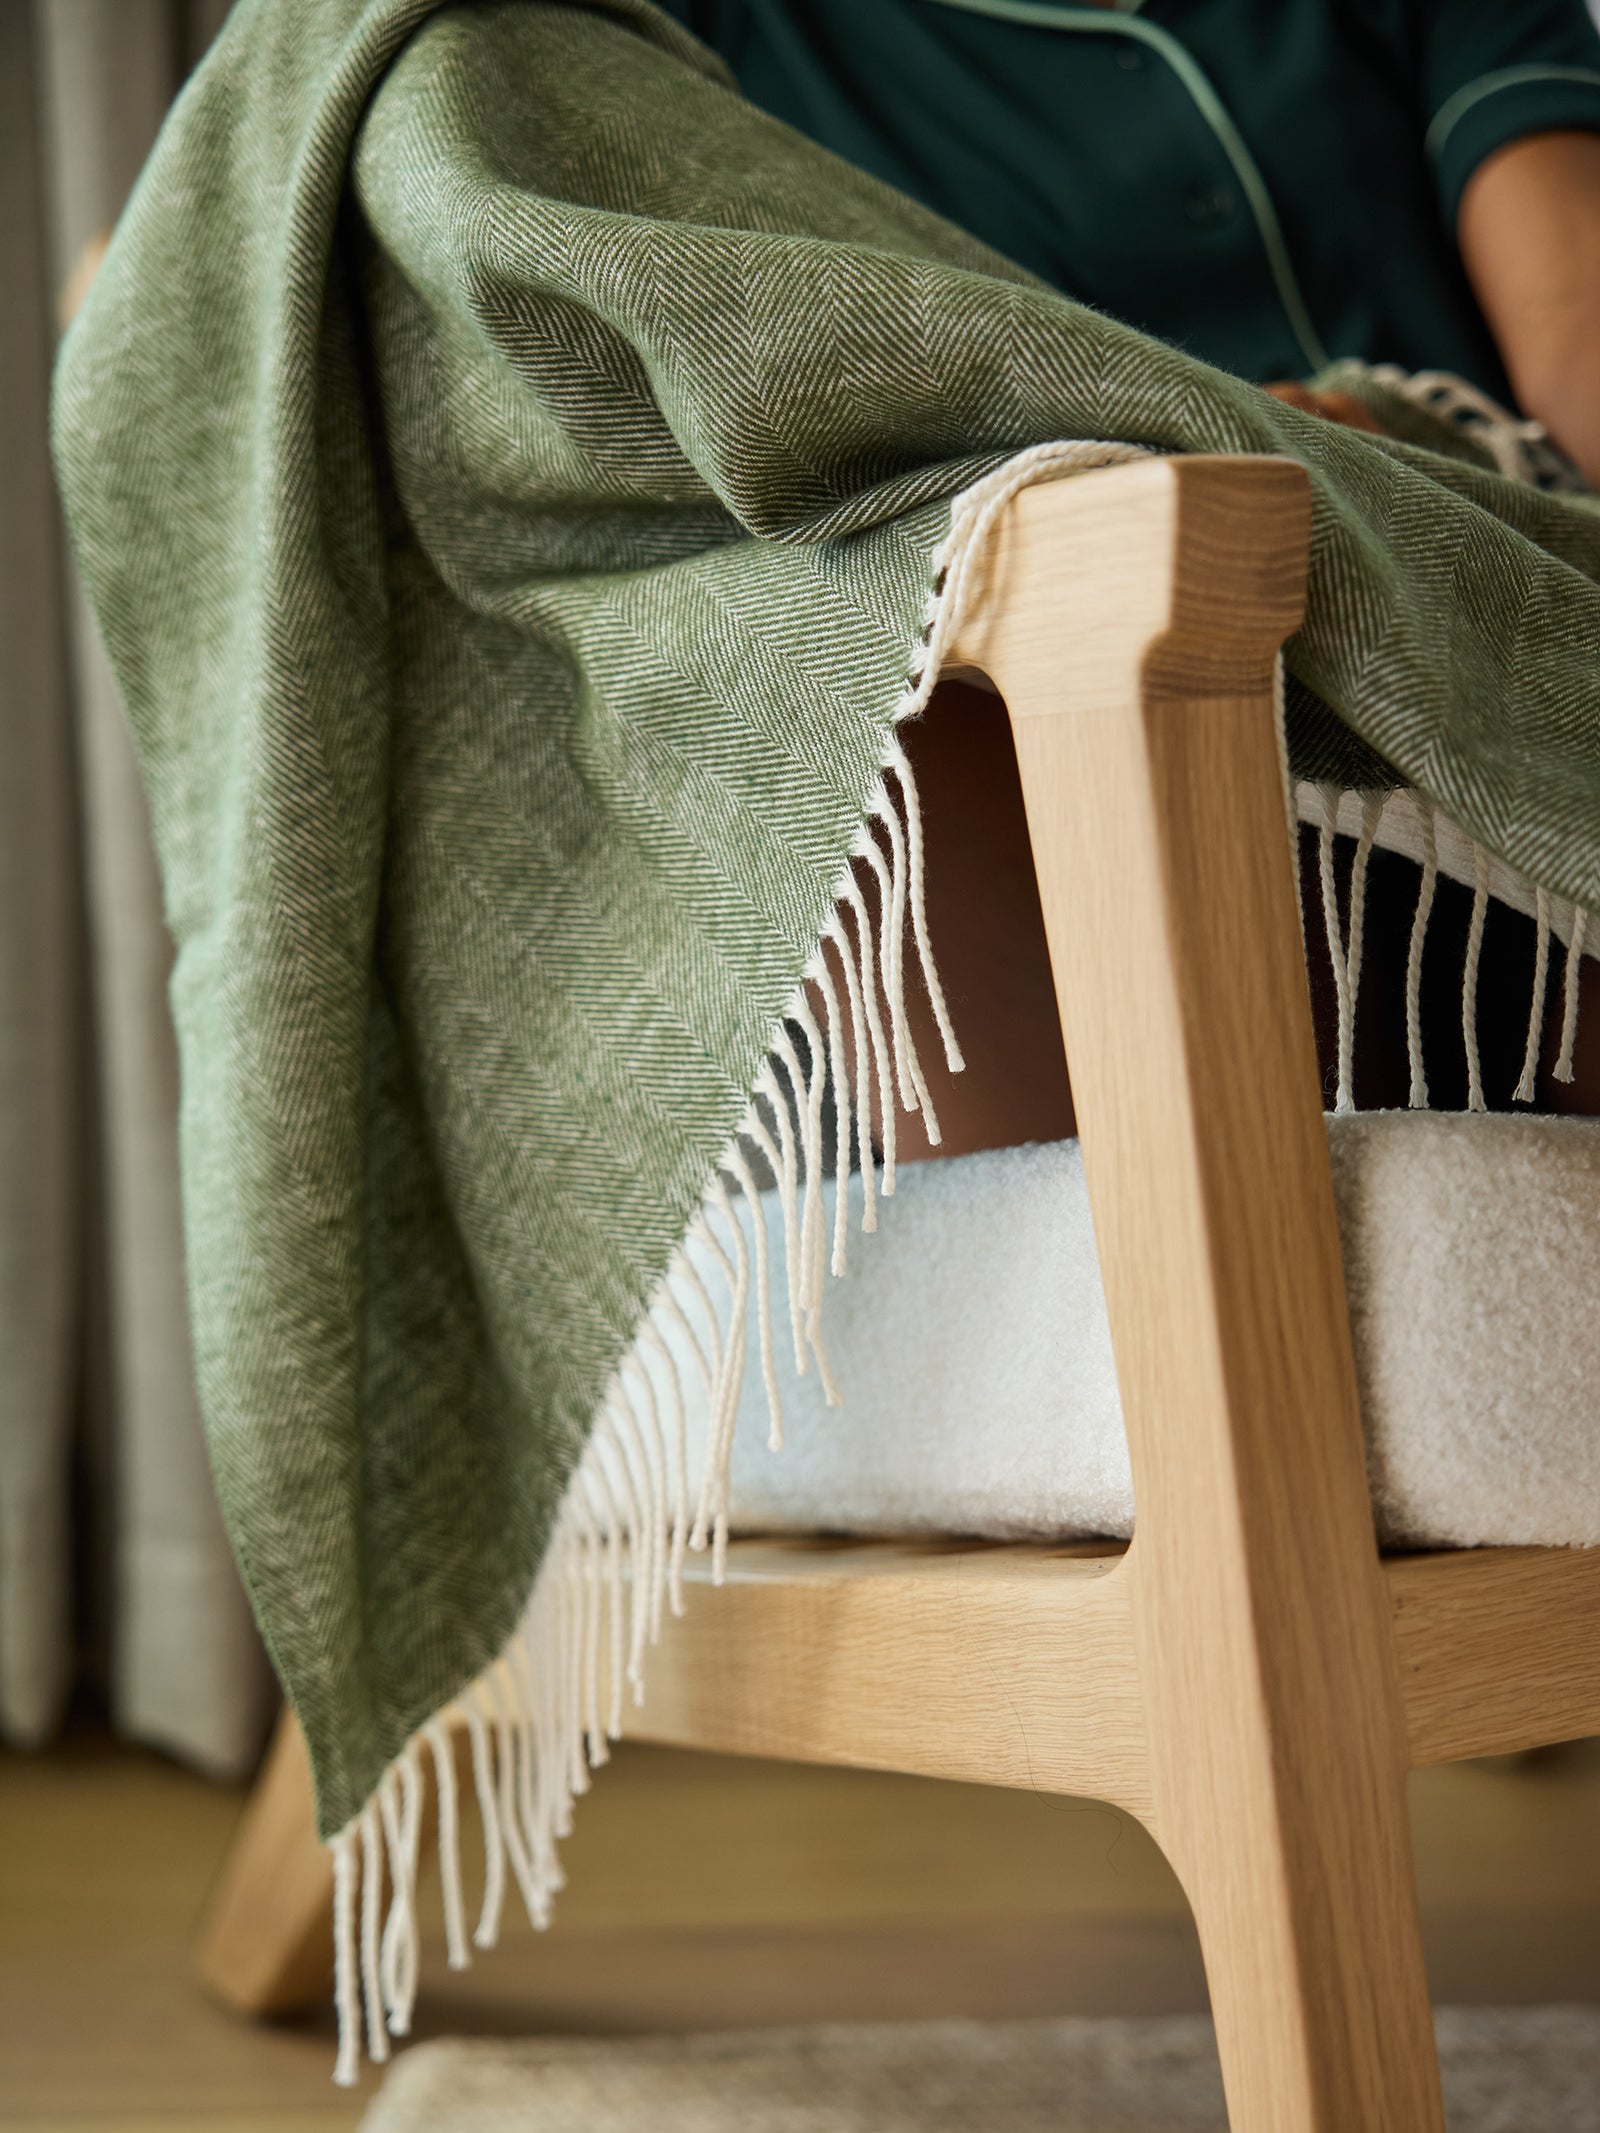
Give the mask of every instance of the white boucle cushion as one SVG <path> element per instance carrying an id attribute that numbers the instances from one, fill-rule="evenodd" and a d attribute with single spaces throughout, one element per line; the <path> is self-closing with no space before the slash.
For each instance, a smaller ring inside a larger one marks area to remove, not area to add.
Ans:
<path id="1" fill-rule="evenodd" d="M 823 1329 L 843 1405 L 827 1408 L 814 1370 L 797 1378 L 781 1321 L 776 1346 L 787 1446 L 771 1454 L 760 1371 L 749 1369 L 736 1428 L 729 1507 L 733 1531 L 932 1532 L 999 1537 L 1127 1536 L 1135 1519 L 1132 1485 L 1079 1144 L 1063 1142 L 905 1166 L 876 1237 L 852 1236 L 848 1277 L 828 1283 Z M 1589 1317 L 1600 1291 L 1600 1120 L 1380 1112 L 1328 1121 L 1377 1526 L 1388 1544 L 1593 1543 L 1600 1539 L 1600 1333 Z M 772 1193 L 765 1208 L 775 1269 L 783 1266 L 782 1214 Z"/>

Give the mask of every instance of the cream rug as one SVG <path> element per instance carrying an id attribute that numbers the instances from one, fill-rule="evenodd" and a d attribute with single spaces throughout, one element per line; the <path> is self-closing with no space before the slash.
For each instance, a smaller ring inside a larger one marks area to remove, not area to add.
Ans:
<path id="1" fill-rule="evenodd" d="M 672 2039 L 434 2043 L 403 2054 L 363 2122 L 362 2133 L 844 2133 L 1225 2133 L 1226 2119 L 1210 2022 L 1204 2016 L 813 2028 Z M 1441 2011 L 1438 2026 L 1450 2133 L 1600 2133 L 1600 2008 Z"/>

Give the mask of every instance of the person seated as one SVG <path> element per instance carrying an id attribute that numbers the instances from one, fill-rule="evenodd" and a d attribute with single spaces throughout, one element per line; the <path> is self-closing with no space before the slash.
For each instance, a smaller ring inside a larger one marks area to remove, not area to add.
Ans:
<path id="1" fill-rule="evenodd" d="M 933 209 L 1053 286 L 1317 415 L 1376 429 L 1361 400 L 1316 378 L 1338 359 L 1451 372 L 1540 424 L 1593 487 L 1600 482 L 1600 35 L 1582 0 L 1095 0 L 668 0 L 668 10 L 718 52 L 752 102 Z M 941 958 L 972 1069 L 941 1098 L 942 1154 L 1071 1133 L 1073 1114 L 1005 714 L 994 698 L 955 684 L 905 734 L 929 822 L 930 888 Z M 1369 899 L 1369 993 L 1384 991 L 1383 965 L 1403 964 L 1411 910 L 1404 895 Z M 1480 981 L 1480 1019 L 1493 1024 L 1501 966 L 1520 1059 L 1528 960 L 1488 942 Z M 1363 1101 L 1406 1101 L 1402 1042 L 1392 1068 L 1369 1064 Z M 1434 1019 L 1459 1048 L 1459 983 Z M 1434 929 L 1466 932 L 1445 891 Z"/>

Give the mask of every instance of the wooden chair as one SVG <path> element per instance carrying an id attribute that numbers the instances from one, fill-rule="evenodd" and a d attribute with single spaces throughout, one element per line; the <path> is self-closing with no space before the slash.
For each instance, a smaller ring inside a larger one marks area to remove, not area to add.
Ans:
<path id="1" fill-rule="evenodd" d="M 1600 1731 L 1600 1552 L 1504 1549 L 1380 1558 L 1374 1537 L 1273 710 L 1273 660 L 1301 616 L 1310 520 L 1307 477 L 1287 460 L 1155 459 L 1022 490 L 995 529 L 982 598 L 961 631 L 956 663 L 991 678 L 1012 720 L 1098 1239 L 1139 1510 L 1129 1547 L 734 1544 L 723 1591 L 699 1581 L 655 1656 L 635 1735 L 707 1749 L 863 1765 L 1103 1798 L 1140 1817 L 1167 1854 L 1192 1903 L 1208 1974 L 1233 2133 L 1443 2133 L 1405 1799 L 1408 1766 L 1510 1751 Z M 331 1874 L 312 1838 L 303 1752 L 291 1726 L 279 1738 L 217 1899 L 202 1972 L 225 2000 L 258 2012 L 293 2003 L 325 1977 Z"/>

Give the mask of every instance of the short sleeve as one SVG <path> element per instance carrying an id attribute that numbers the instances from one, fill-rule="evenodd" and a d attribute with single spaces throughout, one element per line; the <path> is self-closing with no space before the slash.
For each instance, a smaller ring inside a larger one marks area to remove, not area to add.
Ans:
<path id="1" fill-rule="evenodd" d="M 1477 167 L 1497 149 L 1533 133 L 1566 128 L 1600 130 L 1600 32 L 1584 0 L 1415 0 L 1414 28 L 1417 34 L 1428 154 L 1447 221 L 1453 227 L 1464 186 Z"/>

